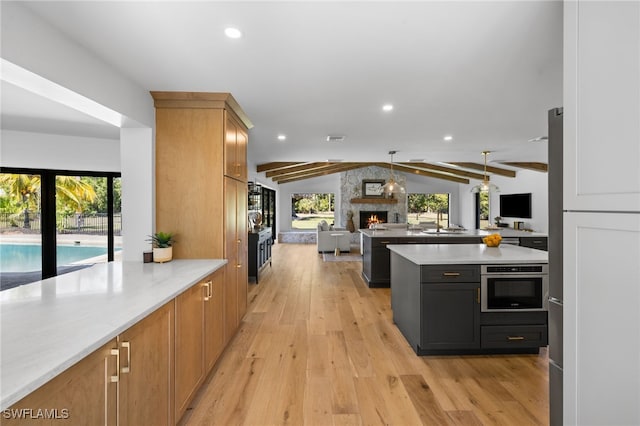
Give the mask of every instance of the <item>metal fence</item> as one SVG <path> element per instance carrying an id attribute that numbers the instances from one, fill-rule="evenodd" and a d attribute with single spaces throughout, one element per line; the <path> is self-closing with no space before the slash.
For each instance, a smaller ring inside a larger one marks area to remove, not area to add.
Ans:
<path id="1" fill-rule="evenodd" d="M 56 215 L 56 227 L 58 233 L 69 234 L 108 235 L 108 216 L 105 212 L 91 215 L 79 214 L 71 216 Z M 28 233 L 41 232 L 41 222 L 39 213 L 29 212 L 25 218 L 25 212 L 17 213 L 4 213 L 0 212 L 0 231 L 11 231 Z M 122 228 L 121 213 L 114 213 L 114 235 L 119 236 Z"/>

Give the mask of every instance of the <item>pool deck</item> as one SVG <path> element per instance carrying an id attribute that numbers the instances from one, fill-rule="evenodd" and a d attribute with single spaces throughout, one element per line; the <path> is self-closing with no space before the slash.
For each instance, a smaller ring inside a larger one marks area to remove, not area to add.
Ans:
<path id="1" fill-rule="evenodd" d="M 93 246 L 106 246 L 106 236 L 102 235 L 70 234 L 57 234 L 57 242 L 61 245 L 74 245 L 79 241 L 80 245 Z M 0 233 L 0 243 L 41 244 L 41 234 Z M 114 244 L 116 248 L 122 248 L 122 236 L 114 236 Z"/>

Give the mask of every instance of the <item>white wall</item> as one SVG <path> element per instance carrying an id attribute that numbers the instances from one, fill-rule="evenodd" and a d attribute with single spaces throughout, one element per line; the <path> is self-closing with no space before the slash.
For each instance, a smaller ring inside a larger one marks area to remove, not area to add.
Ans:
<path id="1" fill-rule="evenodd" d="M 495 174 L 491 176 L 491 182 L 497 185 L 500 189 L 500 193 L 492 193 L 490 197 L 490 211 L 489 218 L 493 224 L 493 218 L 499 215 L 499 194 L 532 193 L 532 219 L 510 218 L 503 218 L 503 222 L 507 222 L 511 228 L 515 220 L 524 222 L 525 228 L 532 229 L 536 232 L 548 233 L 548 181 L 546 173 L 527 170 L 518 170 L 515 178 L 502 177 Z M 478 181 L 474 181 L 470 185 L 460 185 L 459 194 L 460 219 L 464 228 L 473 229 L 475 225 L 475 195 L 469 191 Z"/>
<path id="2" fill-rule="evenodd" d="M 152 99 L 148 91 L 133 82 L 95 55 L 32 13 L 25 4 L 18 2 L 1 2 L 1 22 L 2 58 L 113 110 L 124 116 L 122 127 L 142 130 L 126 138 L 121 137 L 120 144 L 137 143 L 130 151 L 123 145 L 119 153 L 125 156 L 132 155 L 137 156 L 120 163 L 123 191 L 131 201 L 122 204 L 122 213 L 128 223 L 123 232 L 123 259 L 129 261 L 141 261 L 142 255 L 139 244 L 146 239 L 154 222 L 154 205 L 148 202 L 148 196 L 153 197 L 154 177 L 146 165 L 149 158 L 153 158 L 153 130 L 155 123 L 155 112 Z M 14 159 L 27 167 L 31 166 L 29 160 Z M 87 169 L 79 161 L 77 166 L 71 166 L 67 168 Z M 118 156 L 114 151 L 108 157 Z M 133 242 L 132 251 L 127 247 Z M 145 165 L 141 170 L 139 164 Z"/>
<path id="3" fill-rule="evenodd" d="M 120 159 L 120 140 L 82 137 L 2 130 L 0 148 L 0 165 L 7 167 L 38 168 L 47 169 L 120 172 L 121 168 Z"/>
<path id="4" fill-rule="evenodd" d="M 154 123 L 154 111 L 152 99 L 148 91 L 137 85 L 107 63 L 35 15 L 22 2 L 1 2 L 1 22 L 2 58 L 99 103 L 122 114 L 128 118 L 127 126 L 136 127 L 141 126 L 152 127 Z"/>

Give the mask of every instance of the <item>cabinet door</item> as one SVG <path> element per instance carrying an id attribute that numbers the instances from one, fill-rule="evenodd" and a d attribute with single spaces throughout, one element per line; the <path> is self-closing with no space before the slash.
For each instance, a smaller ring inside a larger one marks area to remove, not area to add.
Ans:
<path id="1" fill-rule="evenodd" d="M 374 246 L 372 250 L 371 269 L 371 281 L 375 283 L 386 283 L 390 282 L 390 251 L 384 246 Z"/>
<path id="2" fill-rule="evenodd" d="M 44 385 L 13 405 L 3 413 L 2 425 L 75 425 L 79 424 L 96 425 L 115 425 L 117 420 L 117 343 L 114 339 Z M 35 417 L 37 409 L 55 410 L 52 419 L 12 418 L 3 417 L 5 413 L 10 413 L 14 410 L 32 410 L 31 414 Z"/>
<path id="3" fill-rule="evenodd" d="M 564 410 L 565 424 L 640 424 L 640 411 L 637 406 L 640 399 L 640 364 L 637 359 L 640 348 L 640 335 L 637 328 L 640 323 L 640 265 L 640 214 L 566 213 L 564 217 L 564 253 L 563 350 Z"/>
<path id="4" fill-rule="evenodd" d="M 238 215 L 237 212 L 237 198 L 236 181 L 225 176 L 224 188 L 225 228 L 225 252 L 224 256 L 228 262 L 225 266 L 224 301 L 225 331 L 225 341 L 228 341 L 235 332 L 238 322 L 238 271 L 239 267 L 238 258 L 238 252 L 242 242 L 238 237 L 237 232 Z"/>
<path id="5" fill-rule="evenodd" d="M 225 110 L 225 124 L 224 155 L 224 175 L 235 178 L 239 178 L 240 174 L 238 166 L 237 151 L 237 132 L 238 126 L 233 119 L 229 115 Z"/>
<path id="6" fill-rule="evenodd" d="M 237 310 L 238 320 L 238 324 L 244 316 L 247 308 L 248 286 L 248 243 L 247 204 L 247 187 L 245 183 L 241 182 L 236 182 L 236 187 L 237 193 L 236 197 L 237 203 L 236 207 L 237 211 L 236 234 L 238 243 L 237 252 L 238 267 L 237 272 L 238 306 Z"/>
<path id="7" fill-rule="evenodd" d="M 205 375 L 203 353 L 204 329 L 204 300 L 208 290 L 205 282 L 200 282 L 176 297 L 175 315 L 176 319 L 175 343 L 176 347 L 175 362 L 175 402 L 176 418 L 180 418 L 186 409 L 188 404 L 199 387 Z"/>
<path id="8" fill-rule="evenodd" d="M 236 142 L 236 161 L 238 170 L 238 174 L 237 178 L 243 182 L 247 183 L 247 177 L 248 173 L 247 168 L 247 149 L 248 137 L 246 132 L 241 125 L 237 125 Z"/>
<path id="9" fill-rule="evenodd" d="M 640 1 L 569 1 L 564 3 L 564 112 L 564 210 L 640 211 L 640 108 Z"/>
<path id="10" fill-rule="evenodd" d="M 422 312 L 421 325 L 421 349 L 425 350 L 468 349 L 475 349 L 480 347 L 480 283 L 465 283 L 433 284 L 421 284 L 421 308 Z"/>
<path id="11" fill-rule="evenodd" d="M 224 307 L 223 300 L 224 270 L 221 269 L 208 277 L 206 284 L 208 284 L 204 307 L 205 311 L 205 325 L 204 329 L 205 345 L 205 376 L 210 371 L 222 351 L 224 343 Z"/>
<path id="12" fill-rule="evenodd" d="M 119 416 L 120 424 L 125 426 L 150 425 L 158 426 L 174 424 L 173 395 L 174 314 L 174 302 L 172 301 L 159 309 L 121 334 L 118 339 L 120 348 L 120 377 Z"/>

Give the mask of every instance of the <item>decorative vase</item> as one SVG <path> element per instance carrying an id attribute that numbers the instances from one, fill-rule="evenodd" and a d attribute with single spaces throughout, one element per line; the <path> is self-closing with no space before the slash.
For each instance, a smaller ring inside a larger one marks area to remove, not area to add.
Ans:
<path id="1" fill-rule="evenodd" d="M 168 247 L 164 248 L 153 248 L 153 261 L 157 263 L 162 263 L 167 262 L 172 260 L 172 247 Z"/>

